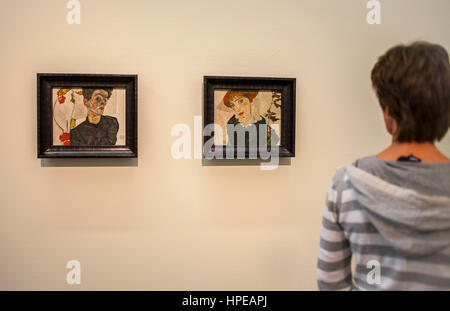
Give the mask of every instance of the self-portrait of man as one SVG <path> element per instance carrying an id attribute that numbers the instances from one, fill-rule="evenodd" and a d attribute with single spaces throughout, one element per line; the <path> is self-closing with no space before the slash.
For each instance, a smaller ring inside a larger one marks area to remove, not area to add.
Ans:
<path id="1" fill-rule="evenodd" d="M 87 109 L 87 115 L 86 120 L 71 130 L 71 145 L 78 146 L 105 145 L 115 145 L 117 140 L 117 134 L 119 126 L 117 118 L 111 116 L 103 115 L 108 99 L 111 97 L 112 89 L 83 89 L 82 91 L 85 105 Z"/>
<path id="2" fill-rule="evenodd" d="M 124 136 L 124 103 L 124 92 L 111 88 L 99 87 L 97 88 L 61 89 L 57 90 L 54 111 L 54 119 L 56 126 L 56 130 L 60 133 L 57 137 L 58 144 L 77 146 L 107 146 L 123 144 Z M 113 101 L 112 95 L 115 94 Z"/>

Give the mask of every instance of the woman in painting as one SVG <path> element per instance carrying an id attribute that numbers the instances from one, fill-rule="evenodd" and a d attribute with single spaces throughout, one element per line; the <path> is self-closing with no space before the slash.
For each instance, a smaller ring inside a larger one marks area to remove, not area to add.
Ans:
<path id="1" fill-rule="evenodd" d="M 116 145 L 117 135 L 119 127 L 118 121 L 115 117 L 103 115 L 106 104 L 112 93 L 112 88 L 103 88 L 101 89 L 83 89 L 82 92 L 84 99 L 84 104 L 88 110 L 86 120 L 73 129 L 71 131 L 71 145 L 83 146 L 100 145 Z"/>
<path id="2" fill-rule="evenodd" d="M 245 133 L 245 146 L 258 147 L 260 143 L 259 140 L 259 136 L 263 136 L 266 138 L 266 142 L 260 142 L 263 144 L 268 144 L 266 146 L 277 145 L 279 138 L 267 123 L 265 118 L 258 113 L 254 106 L 253 101 L 258 94 L 258 91 L 228 91 L 225 95 L 223 101 L 225 106 L 233 110 L 234 114 L 229 120 L 227 124 L 227 128 L 228 144 L 236 146 L 240 144 L 238 137 L 238 133 Z M 251 125 L 255 127 L 256 131 L 248 130 Z M 260 135 L 260 131 L 264 131 L 265 134 Z M 257 135 L 250 135 L 251 132 L 255 133 Z"/>

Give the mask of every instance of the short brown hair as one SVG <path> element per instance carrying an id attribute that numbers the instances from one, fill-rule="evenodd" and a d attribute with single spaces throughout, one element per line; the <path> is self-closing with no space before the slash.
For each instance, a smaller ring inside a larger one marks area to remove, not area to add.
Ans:
<path id="1" fill-rule="evenodd" d="M 228 91 L 224 97 L 223 101 L 224 101 L 225 106 L 230 107 L 231 109 L 232 105 L 231 102 L 234 98 L 239 97 L 247 97 L 251 103 L 252 101 L 253 103 L 253 99 L 257 96 L 258 92 L 259 91 Z"/>
<path id="2" fill-rule="evenodd" d="M 371 73 L 372 84 L 383 110 L 387 107 L 391 116 L 397 121 L 398 129 L 395 139 L 399 142 L 432 142 L 441 140 L 447 132 L 450 124 L 450 73 L 449 56 L 446 50 L 442 46 L 425 42 L 416 42 L 410 45 L 399 45 L 392 48 L 379 58 Z"/>

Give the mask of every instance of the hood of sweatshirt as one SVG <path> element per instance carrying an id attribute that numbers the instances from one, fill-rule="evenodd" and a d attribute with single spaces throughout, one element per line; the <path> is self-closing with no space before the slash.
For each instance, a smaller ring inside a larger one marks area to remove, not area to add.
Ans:
<path id="1" fill-rule="evenodd" d="M 356 193 L 356 199 L 367 214 L 370 221 L 388 243 L 401 253 L 407 257 L 417 257 L 430 255 L 440 251 L 450 246 L 450 164 L 445 164 L 433 167 L 439 175 L 427 173 L 423 174 L 424 170 L 421 164 L 412 165 L 399 163 L 388 166 L 379 163 L 376 169 L 382 172 L 383 179 L 351 164 L 345 167 L 345 171 L 352 186 Z M 396 169 L 401 170 L 401 174 L 406 178 L 414 178 L 414 188 L 402 187 L 398 181 L 394 184 L 388 180 L 391 173 L 395 180 Z M 426 190 L 432 185 L 440 187 L 436 194 L 420 193 L 421 183 Z"/>

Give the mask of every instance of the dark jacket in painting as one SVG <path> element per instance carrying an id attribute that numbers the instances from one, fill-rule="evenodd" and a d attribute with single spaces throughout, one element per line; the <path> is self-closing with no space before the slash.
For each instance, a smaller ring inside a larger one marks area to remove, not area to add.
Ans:
<path id="1" fill-rule="evenodd" d="M 259 137 L 260 135 L 258 131 L 264 131 L 265 134 L 260 133 L 267 139 L 266 141 L 267 145 L 271 145 L 273 146 L 277 144 L 279 140 L 278 134 L 277 136 L 274 130 L 269 135 L 268 127 L 271 128 L 267 124 L 265 118 L 262 117 L 260 120 L 248 126 L 255 126 L 256 132 L 257 133 L 256 137 L 250 137 L 248 127 L 245 129 L 234 115 L 228 121 L 227 127 L 234 127 L 234 132 L 227 129 L 228 143 L 229 145 L 240 146 L 238 139 L 238 133 L 245 132 L 245 147 L 259 147 Z M 234 133 L 234 139 L 230 134 L 230 133 Z M 264 145 L 265 141 L 261 143 Z"/>
<path id="2" fill-rule="evenodd" d="M 72 146 L 87 146 L 100 145 L 107 146 L 116 144 L 117 136 L 119 125 L 117 120 L 115 117 L 107 116 L 102 116 L 98 124 L 93 124 L 88 121 L 88 118 L 83 122 L 73 129 L 71 131 L 70 140 Z"/>

